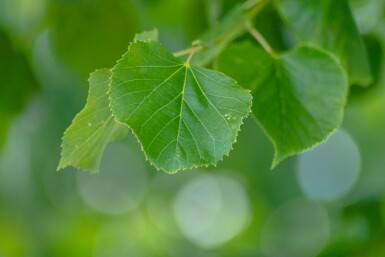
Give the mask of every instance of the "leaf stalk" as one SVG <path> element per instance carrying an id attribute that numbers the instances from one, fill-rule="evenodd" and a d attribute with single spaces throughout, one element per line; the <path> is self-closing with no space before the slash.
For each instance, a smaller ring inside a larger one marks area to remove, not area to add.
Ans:
<path id="1" fill-rule="evenodd" d="M 254 27 L 253 26 L 250 21 L 249 21 L 245 23 L 245 27 L 246 29 L 262 47 L 266 52 L 275 57 L 279 56 L 277 54 L 270 45 L 260 32 Z"/>
<path id="2" fill-rule="evenodd" d="M 174 52 L 173 54 L 175 57 L 179 57 L 187 55 L 190 55 L 191 53 L 195 53 L 203 49 L 203 46 L 197 46 L 193 47 L 181 50 L 181 51 Z"/>
<path id="3" fill-rule="evenodd" d="M 245 30 L 245 24 L 249 23 L 265 6 L 270 0 L 249 0 L 243 4 L 243 8 L 247 11 L 246 18 L 242 21 L 235 25 L 224 33 L 206 42 L 200 42 L 199 46 L 195 46 L 172 53 L 175 57 L 179 57 L 193 53 L 193 54 L 202 50 L 205 48 L 209 48 L 214 45 L 221 43 L 225 41 L 230 41 L 234 40 L 239 31 Z"/>

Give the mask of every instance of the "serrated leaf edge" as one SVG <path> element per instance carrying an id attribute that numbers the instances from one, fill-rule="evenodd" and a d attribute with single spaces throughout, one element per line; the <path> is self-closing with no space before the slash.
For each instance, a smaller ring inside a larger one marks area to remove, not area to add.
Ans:
<path id="1" fill-rule="evenodd" d="M 300 150 L 294 150 L 279 157 L 278 156 L 278 150 L 277 143 L 273 139 L 267 132 L 254 115 L 253 114 L 254 119 L 261 128 L 272 143 L 274 147 L 274 155 L 273 160 L 271 166 L 271 170 L 275 169 L 280 163 L 289 157 L 303 153 L 308 151 L 327 141 L 331 135 L 335 133 L 339 128 L 342 124 L 344 116 L 344 107 L 346 106 L 348 97 L 348 92 L 347 90 L 342 108 L 341 114 L 341 118 L 336 127 L 327 134 L 324 138 L 320 140 L 316 140 L 315 143 L 308 147 Z M 347 73 L 343 67 L 339 59 L 336 55 L 329 51 L 325 49 L 315 45 L 312 43 L 305 42 L 305 43 L 300 44 L 296 47 L 282 54 L 280 54 L 279 58 L 284 55 L 288 54 L 301 48 L 306 47 L 315 49 L 333 59 L 343 75 L 346 88 L 348 89 L 349 85 Z"/>
<path id="2" fill-rule="evenodd" d="M 131 132 L 134 136 L 139 144 L 143 153 L 144 153 L 146 161 L 147 161 L 153 166 L 154 166 L 157 171 L 163 171 L 169 174 L 174 174 L 180 171 L 184 171 L 189 170 L 196 168 L 203 167 L 209 167 L 210 165 L 216 167 L 219 162 L 223 161 L 224 157 L 229 155 L 230 151 L 233 149 L 233 145 L 237 142 L 237 138 L 243 124 L 243 120 L 249 116 L 251 112 L 252 100 L 252 95 L 250 90 L 246 89 L 239 85 L 237 81 L 231 78 L 234 82 L 237 85 L 244 90 L 248 92 L 251 98 L 251 103 L 247 110 L 247 114 L 241 118 L 239 127 L 235 133 L 234 139 L 231 144 L 229 151 L 222 155 L 222 158 L 217 161 L 212 162 L 208 164 L 197 165 L 193 165 L 175 170 L 170 170 L 164 169 L 159 167 L 148 158 L 147 154 L 144 150 L 143 146 L 135 132 L 126 124 L 117 120 L 115 116 L 112 111 L 111 100 L 111 88 L 112 76 L 111 74 L 108 93 L 109 103 L 109 108 L 116 123 L 122 124 L 129 128 Z M 130 52 L 131 45 L 136 42 L 131 42 L 128 49 L 116 63 L 118 63 L 123 60 L 126 55 Z M 218 73 L 226 76 L 230 78 L 229 76 L 219 71 L 213 70 Z M 141 42 L 149 42 L 155 40 L 150 39 L 148 40 L 141 40 Z M 183 59 L 177 58 L 181 61 L 181 65 L 186 65 L 186 63 L 183 64 Z M 111 71 L 114 69 L 113 67 Z"/>
<path id="3" fill-rule="evenodd" d="M 60 143 L 61 150 L 59 163 L 55 171 L 59 171 L 64 169 L 68 167 L 73 167 L 78 169 L 84 172 L 88 172 L 92 174 L 95 174 L 99 172 L 99 168 L 93 169 L 86 168 L 76 164 L 71 164 L 67 163 L 63 164 L 63 156 L 64 138 L 74 123 L 75 119 L 80 115 L 87 106 L 88 97 L 87 96 L 86 102 L 82 109 L 75 115 L 70 124 L 66 129 L 63 134 L 61 138 L 61 145 Z M 90 74 L 87 80 L 88 84 L 89 85 L 91 84 L 90 83 L 91 75 L 96 72 L 101 71 L 105 71 L 107 70 L 111 72 L 111 68 L 99 68 L 101 69 L 96 69 L 92 72 Z M 91 87 L 90 85 L 88 91 L 88 95 L 90 95 Z M 115 131 L 114 129 L 111 133 L 111 136 Z M 111 108 L 109 107 L 110 111 L 111 111 Z M 111 114 L 113 117 L 112 113 L 112 111 Z M 104 148 L 103 151 L 104 153 Z"/>

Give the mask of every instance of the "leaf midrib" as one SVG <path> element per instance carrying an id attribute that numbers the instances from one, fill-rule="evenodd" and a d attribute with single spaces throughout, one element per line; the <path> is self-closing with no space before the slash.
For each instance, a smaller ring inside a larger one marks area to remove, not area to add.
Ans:
<path id="1" fill-rule="evenodd" d="M 185 98 L 184 94 L 187 80 L 187 73 L 189 66 L 188 64 L 184 64 L 185 69 L 185 73 L 183 85 L 181 95 L 181 99 L 179 116 L 178 133 L 177 131 L 176 143 L 174 152 L 174 156 L 172 166 L 172 170 L 175 170 L 175 166 L 174 168 L 178 147 L 180 134 L 181 125 L 182 123 L 183 105 L 184 100 L 185 102 Z"/>

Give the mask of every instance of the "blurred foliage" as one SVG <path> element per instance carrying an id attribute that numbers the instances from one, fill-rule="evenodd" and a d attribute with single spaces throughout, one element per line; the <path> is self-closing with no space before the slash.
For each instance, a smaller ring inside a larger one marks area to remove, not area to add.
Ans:
<path id="1" fill-rule="evenodd" d="M 246 120 L 232 154 L 215 168 L 179 173 L 173 176 L 157 172 L 146 162 L 135 137 L 130 136 L 107 147 L 99 175 L 91 175 L 69 168 L 60 172 L 54 172 L 59 159 L 62 133 L 85 102 L 87 89 L 87 73 L 97 68 L 109 67 L 125 52 L 128 43 L 134 34 L 146 29 L 159 28 L 160 40 L 171 52 L 185 48 L 209 26 L 214 26 L 221 17 L 240 1 L 230 0 L 82 0 L 0 0 L 0 138 L 5 138 L 0 153 L 0 257 L 88 256 L 187 257 L 240 256 L 251 257 L 320 256 L 379 257 L 385 254 L 385 160 L 385 68 L 383 64 L 385 52 L 385 13 L 383 1 L 351 0 L 355 18 L 365 39 L 372 70 L 375 76 L 374 83 L 366 88 L 352 87 L 342 130 L 334 140 L 347 139 L 357 147 L 360 161 L 359 173 L 346 169 L 342 174 L 347 181 L 342 192 L 325 187 L 325 192 L 341 192 L 329 201 L 319 201 L 305 189 L 319 177 L 315 176 L 301 177 L 310 157 L 305 155 L 287 160 L 270 173 L 273 149 L 267 138 L 251 118 Z M 291 48 L 292 42 L 287 29 L 276 16 L 276 12 L 271 5 L 262 12 L 255 22 L 276 50 Z M 329 161 L 332 156 L 321 154 L 317 170 L 349 167 L 343 162 L 334 167 Z M 337 150 L 329 141 L 325 143 L 347 162 L 352 158 L 342 146 Z M 329 171 L 329 176 L 322 177 L 328 186 L 339 186 L 328 182 L 341 178 Z"/>
<path id="2" fill-rule="evenodd" d="M 53 25 L 50 32 L 51 34 L 52 46 L 56 54 L 71 67 L 85 74 L 86 76 L 96 68 L 94 67 L 105 68 L 111 67 L 124 51 L 132 38 L 139 28 L 137 13 L 133 10 L 133 4 L 128 1 L 113 1 L 100 0 L 96 1 L 84 1 L 55 4 L 52 8 L 52 20 Z"/>
<path id="3" fill-rule="evenodd" d="M 0 124 L 0 148 L 5 140 L 8 125 L 13 116 L 17 114 L 23 110 L 29 97 L 38 88 L 38 84 L 29 63 L 26 55 L 22 51 L 12 44 L 11 40 L 5 32 L 6 31 L 0 29 L 0 76 L 1 80 L 0 87 L 0 116 L 2 121 Z"/>

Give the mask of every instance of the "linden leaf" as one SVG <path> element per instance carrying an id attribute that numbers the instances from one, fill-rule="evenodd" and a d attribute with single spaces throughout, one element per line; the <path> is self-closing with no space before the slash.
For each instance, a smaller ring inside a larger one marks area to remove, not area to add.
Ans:
<path id="1" fill-rule="evenodd" d="M 236 81 L 221 73 L 185 63 L 171 54 L 160 44 L 154 41 L 138 41 L 130 45 L 128 51 L 112 70 L 110 89 L 110 103 L 112 112 L 117 121 L 128 125 L 137 137 L 147 158 L 156 167 L 169 173 L 200 166 L 214 165 L 228 153 L 236 139 L 243 118 L 250 114 L 251 96 L 249 92 L 238 85 Z"/>
<path id="2" fill-rule="evenodd" d="M 277 5 L 284 19 L 287 23 L 296 33 L 300 41 L 310 42 L 331 51 L 338 56 L 342 64 L 347 70 L 350 83 L 357 84 L 365 86 L 371 83 L 372 79 L 369 62 L 365 47 L 356 25 L 347 0 L 324 0 L 320 1 L 308 0 L 276 0 Z"/>
<path id="3" fill-rule="evenodd" d="M 134 40 L 134 42 L 139 41 L 146 41 L 151 40 L 158 41 L 158 30 L 156 29 L 155 29 L 148 31 L 144 31 L 140 33 L 135 35 Z"/>
<path id="4" fill-rule="evenodd" d="M 63 137 L 61 159 L 57 169 L 62 169 L 68 166 L 72 166 L 93 172 L 98 172 L 101 159 L 105 146 L 111 141 L 124 135 L 127 129 L 124 125 L 119 124 L 114 121 L 109 106 L 108 91 L 109 77 L 112 75 L 110 70 L 105 69 L 96 71 L 91 74 L 89 79 L 90 87 L 86 105 L 81 112 L 77 114 L 69 128 L 65 132 Z"/>
<path id="5" fill-rule="evenodd" d="M 322 141 L 336 129 L 340 126 L 343 116 L 343 109 L 346 102 L 347 90 L 347 81 L 345 73 L 335 58 L 323 50 L 307 46 L 303 46 L 275 58 L 269 55 L 257 46 L 248 43 L 232 46 L 223 52 L 216 64 L 219 70 L 230 74 L 248 84 L 243 86 L 252 89 L 253 101 L 252 112 L 275 146 L 275 153 L 272 168 L 287 157 L 303 151 Z"/>

